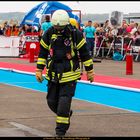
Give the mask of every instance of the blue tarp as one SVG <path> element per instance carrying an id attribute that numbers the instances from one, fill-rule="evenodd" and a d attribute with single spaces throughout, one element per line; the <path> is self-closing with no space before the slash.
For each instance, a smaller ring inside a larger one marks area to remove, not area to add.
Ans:
<path id="1" fill-rule="evenodd" d="M 26 14 L 21 23 L 21 25 L 30 24 L 28 25 L 38 26 L 39 24 L 39 20 L 42 16 L 43 15 L 48 14 L 52 14 L 53 11 L 60 9 L 67 10 L 65 11 L 70 11 L 70 12 L 68 12 L 68 13 L 70 17 L 71 18 L 75 18 L 79 23 L 80 21 L 80 20 L 78 16 L 73 14 L 71 11 L 72 11 L 73 10 L 69 7 L 59 2 L 49 1 L 47 2 L 43 2 L 32 9 Z"/>

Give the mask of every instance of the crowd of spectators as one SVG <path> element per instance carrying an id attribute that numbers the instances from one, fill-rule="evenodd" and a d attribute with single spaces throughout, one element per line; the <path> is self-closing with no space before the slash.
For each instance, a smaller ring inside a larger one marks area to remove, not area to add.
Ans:
<path id="1" fill-rule="evenodd" d="M 94 43 L 96 43 L 96 47 L 99 48 L 102 41 L 103 40 L 104 40 L 102 44 L 103 47 L 109 48 L 114 38 L 114 28 L 110 25 L 109 20 L 107 20 L 103 23 L 100 23 L 89 20 L 87 23 L 85 23 L 83 27 L 79 28 L 84 32 L 82 33 L 88 32 L 89 23 L 92 25 L 89 25 L 93 27 L 92 30 L 95 29 L 94 31 L 94 35 L 90 37 L 94 38 Z M 14 24 L 12 25 L 8 24 L 8 21 L 5 21 L 2 26 L 2 23 L 0 26 L 0 35 L 9 36 L 18 36 L 22 38 L 27 32 L 40 32 L 40 37 L 47 28 L 52 26 L 50 20 L 50 19 L 47 15 L 46 18 L 44 22 L 40 27 L 28 25 L 18 26 L 20 25 Z M 119 27 L 116 33 L 116 34 L 118 37 L 129 38 L 133 39 L 133 43 L 137 38 L 140 38 L 140 25 L 136 22 L 132 21 L 129 23 L 126 22 L 126 20 L 123 20 L 122 25 L 123 26 Z M 88 42 L 91 42 L 90 39 L 87 39 Z M 86 38 L 86 35 L 85 36 Z"/>
<path id="2" fill-rule="evenodd" d="M 108 51 L 111 46 L 112 41 L 115 45 L 115 43 L 113 42 L 119 43 L 121 44 L 123 40 L 123 49 L 126 50 L 130 44 L 130 46 L 140 46 L 140 27 L 139 23 L 132 21 L 129 23 L 128 24 L 126 20 L 123 20 L 122 25 L 122 26 L 117 28 L 117 30 L 110 24 L 109 20 L 107 20 L 103 23 L 93 22 L 92 26 L 95 27 L 96 31 L 96 35 L 95 40 L 97 51 L 99 47 L 100 47 L 104 48 L 104 52 L 105 51 Z M 84 25 L 83 32 L 85 32 L 85 30 L 88 26 L 88 22 Z M 105 55 L 107 55 L 107 52 L 106 53 Z M 131 44 L 128 43 L 132 42 L 131 43 Z"/>
<path id="3" fill-rule="evenodd" d="M 20 36 L 26 33 L 27 32 L 38 32 L 38 27 L 36 26 L 26 25 L 20 26 L 17 24 L 9 24 L 8 21 L 6 21 L 2 24 L 0 24 L 0 35 L 3 35 L 8 37 L 11 36 Z"/>
<path id="4" fill-rule="evenodd" d="M 0 24 L 0 35 L 11 36 L 18 36 L 22 34 L 25 34 L 27 32 L 36 32 L 41 31 L 41 27 L 33 26 L 29 25 L 25 25 L 21 26 L 14 24 L 12 25 L 8 24 L 8 21 L 6 21 L 2 24 L 4 25 Z M 125 21 L 127 20 L 123 20 L 122 26 L 120 27 L 119 28 L 117 34 L 118 36 L 122 36 L 124 37 L 128 36 L 134 38 L 134 39 L 140 36 L 140 25 L 137 23 L 133 21 L 132 20 L 129 24 Z M 100 23 L 92 21 L 93 24 L 91 25 L 96 29 L 96 33 L 98 37 L 99 36 L 101 35 L 107 37 L 107 38 L 113 36 L 113 29 L 109 24 L 109 20 L 106 20 L 104 23 Z M 87 27 L 88 25 L 88 21 L 83 28 L 83 29 Z M 45 19 L 49 21 L 51 20 L 49 19 Z M 42 27 L 43 29 L 43 26 Z"/>
<path id="5" fill-rule="evenodd" d="M 126 37 L 133 38 L 134 41 L 136 38 L 140 38 L 140 25 L 136 22 L 132 21 L 129 23 L 126 22 L 126 20 L 123 20 L 122 26 L 118 28 L 117 32 L 117 36 Z M 101 42 L 97 39 L 101 39 L 98 37 L 104 37 L 108 40 L 110 40 L 109 43 L 111 40 L 112 36 L 113 38 L 114 32 L 113 34 L 114 28 L 109 24 L 109 20 L 107 20 L 102 24 L 95 22 L 94 21 L 93 25 L 96 29 L 96 33 L 97 37 L 96 40 L 97 38 L 96 42 Z M 85 23 L 85 28 L 87 25 L 87 23 Z"/>

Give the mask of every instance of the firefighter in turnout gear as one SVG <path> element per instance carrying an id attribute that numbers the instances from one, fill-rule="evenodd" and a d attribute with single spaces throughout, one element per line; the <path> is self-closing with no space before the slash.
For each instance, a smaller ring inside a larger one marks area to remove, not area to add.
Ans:
<path id="1" fill-rule="evenodd" d="M 81 76 L 80 66 L 79 62 L 79 58 L 80 56 L 80 60 L 84 63 L 85 69 L 87 73 L 87 79 L 91 82 L 93 82 L 94 77 L 93 62 L 91 56 L 90 56 L 86 46 L 86 42 L 83 36 L 83 33 L 70 24 L 69 20 L 69 16 L 67 12 L 63 10 L 57 10 L 53 13 L 51 23 L 52 21 L 53 26 L 48 29 L 44 34 L 40 42 L 40 52 L 38 58 L 36 72 L 36 78 L 39 82 L 43 82 L 42 72 L 45 67 L 46 67 L 46 75 L 45 77 L 48 81 L 48 92 L 46 97 L 49 108 L 57 115 L 56 118 L 56 126 L 55 130 L 57 136 L 64 136 L 70 125 L 70 118 L 72 114 L 71 105 L 72 98 L 74 95 L 76 87 L 77 80 L 79 80 Z"/>

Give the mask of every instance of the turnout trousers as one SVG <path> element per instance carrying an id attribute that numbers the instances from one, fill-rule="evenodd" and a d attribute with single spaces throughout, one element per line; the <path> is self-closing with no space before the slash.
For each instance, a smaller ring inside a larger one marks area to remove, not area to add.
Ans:
<path id="1" fill-rule="evenodd" d="M 86 38 L 87 44 L 87 48 L 88 50 L 90 55 L 93 56 L 94 52 L 94 50 L 95 38 Z"/>
<path id="2" fill-rule="evenodd" d="M 59 133 L 66 135 L 65 134 L 68 129 L 70 125 L 70 111 L 71 106 L 72 98 L 74 95 L 76 87 L 76 81 L 72 81 L 64 83 L 55 83 L 51 81 L 48 81 L 48 93 L 46 97 L 49 108 L 57 115 L 56 120 L 56 126 L 55 131 L 56 129 L 56 134 L 60 134 Z"/>

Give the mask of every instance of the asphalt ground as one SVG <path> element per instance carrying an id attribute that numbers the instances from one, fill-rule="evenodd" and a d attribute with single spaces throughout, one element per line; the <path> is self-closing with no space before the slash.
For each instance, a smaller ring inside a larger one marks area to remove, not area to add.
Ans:
<path id="1" fill-rule="evenodd" d="M 16 87 L 7 85 L 1 83 L 0 86 L 0 137 L 42 137 L 55 137 L 55 123 L 56 115 L 50 111 L 47 105 L 46 100 L 46 93 Z M 94 103 L 73 99 L 72 104 L 72 108 L 74 112 L 71 120 L 71 124 L 70 128 L 65 136 L 87 137 L 106 136 L 140 136 L 140 114 L 131 112 Z M 102 60 L 102 63 L 95 63 L 94 65 L 96 73 L 106 75 L 125 77 L 135 79 L 140 79 L 140 70 L 139 72 L 140 65 L 139 61 L 134 63 L 134 75 L 125 75 L 125 62 L 115 62 L 111 60 Z M 37 65 L 34 63 L 29 63 L 29 61 L 10 58 L 9 59 L 5 58 L 0 58 L 0 61 L 15 63 L 22 63 L 30 65 Z"/>

